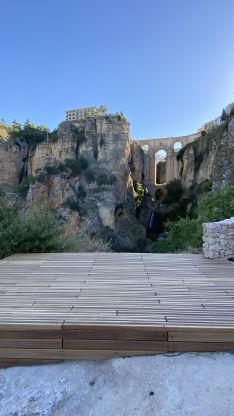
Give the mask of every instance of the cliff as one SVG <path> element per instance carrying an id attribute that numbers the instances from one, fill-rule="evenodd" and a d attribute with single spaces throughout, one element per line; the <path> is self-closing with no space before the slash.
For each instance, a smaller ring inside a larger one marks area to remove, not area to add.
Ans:
<path id="1" fill-rule="evenodd" d="M 14 185 L 31 182 L 23 204 L 23 209 L 27 210 L 32 204 L 36 204 L 41 201 L 47 201 L 50 207 L 55 213 L 59 222 L 69 236 L 74 237 L 80 234 L 90 238 L 97 236 L 105 241 L 109 240 L 114 250 L 142 250 L 145 243 L 145 228 L 141 225 L 136 217 L 136 191 L 138 184 L 142 182 L 143 168 L 143 153 L 140 146 L 130 139 L 129 123 L 126 119 L 118 115 L 87 118 L 76 122 L 63 122 L 58 126 L 57 136 L 53 140 L 43 141 L 32 148 L 22 141 L 20 137 L 15 140 L 2 141 L 0 145 L 0 184 Z"/>
<path id="2" fill-rule="evenodd" d="M 10 185 L 17 184 L 21 181 L 25 162 L 27 158 L 28 152 L 28 147 L 27 143 L 19 140 L 15 142 L 10 140 L 5 141 L 0 141 L 0 184 L 6 184 Z"/>
<path id="3" fill-rule="evenodd" d="M 220 126 L 214 127 L 210 130 L 201 132 L 201 136 L 192 143 L 187 144 L 179 153 L 177 157 L 179 164 L 180 179 L 186 188 L 193 184 L 200 184 L 207 179 L 212 182 L 213 189 L 219 188 L 234 183 L 234 118 L 231 114 Z"/>

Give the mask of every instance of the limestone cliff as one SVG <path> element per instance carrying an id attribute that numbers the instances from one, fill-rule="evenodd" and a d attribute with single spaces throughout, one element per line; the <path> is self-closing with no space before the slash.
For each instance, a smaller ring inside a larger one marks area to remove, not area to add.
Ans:
<path id="1" fill-rule="evenodd" d="M 108 115 L 88 118 L 74 122 L 62 122 L 59 126 L 56 139 L 43 141 L 34 148 L 28 151 L 27 144 L 10 140 L 0 145 L 0 183 L 15 184 L 20 183 L 26 177 L 30 178 L 31 182 L 24 205 L 24 210 L 40 201 L 47 201 L 49 205 L 55 212 L 59 222 L 67 231 L 73 237 L 80 233 L 90 236 L 98 236 L 106 240 L 110 240 L 113 248 L 117 250 L 137 250 L 142 249 L 145 243 L 145 228 L 141 225 L 136 217 L 135 190 L 136 184 L 142 181 L 143 169 L 143 153 L 141 147 L 130 139 L 129 124 L 126 119 L 118 115 Z"/>
<path id="2" fill-rule="evenodd" d="M 5 141 L 0 141 L 0 184 L 6 184 L 10 185 L 17 184 L 21 181 L 28 153 L 28 148 L 27 143 L 23 142 L 22 143 L 19 139 L 16 143 L 10 140 Z"/>
<path id="3" fill-rule="evenodd" d="M 185 187 L 188 187 L 194 183 L 200 184 L 205 180 L 209 179 L 212 183 L 213 189 L 234 183 L 234 117 L 230 116 L 226 121 L 226 122 L 206 132 L 203 132 L 200 137 L 192 143 L 190 143 L 183 148 L 179 153 L 177 157 L 179 161 L 180 177 Z"/>

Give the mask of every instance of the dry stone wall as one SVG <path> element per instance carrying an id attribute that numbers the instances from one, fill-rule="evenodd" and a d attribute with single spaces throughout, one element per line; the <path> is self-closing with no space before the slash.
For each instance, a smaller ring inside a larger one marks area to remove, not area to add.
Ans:
<path id="1" fill-rule="evenodd" d="M 222 258 L 230 258 L 234 257 L 234 216 L 232 218 L 217 222 L 207 223 L 203 223 L 203 252 L 205 257 L 213 259 Z"/>

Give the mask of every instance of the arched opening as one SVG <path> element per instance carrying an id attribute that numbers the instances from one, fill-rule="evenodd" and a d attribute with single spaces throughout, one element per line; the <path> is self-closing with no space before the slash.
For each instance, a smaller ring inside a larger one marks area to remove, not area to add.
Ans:
<path id="1" fill-rule="evenodd" d="M 175 152 L 179 152 L 180 151 L 182 147 L 182 143 L 180 142 L 175 142 L 173 146 L 173 148 Z"/>
<path id="2" fill-rule="evenodd" d="M 165 150 L 159 150 L 159 151 L 155 153 L 155 184 L 157 185 L 161 185 L 166 183 L 166 162 L 167 154 Z"/>
<path id="3" fill-rule="evenodd" d="M 144 153 L 148 153 L 149 148 L 150 147 L 146 144 L 142 146 L 142 148 L 144 152 Z"/>

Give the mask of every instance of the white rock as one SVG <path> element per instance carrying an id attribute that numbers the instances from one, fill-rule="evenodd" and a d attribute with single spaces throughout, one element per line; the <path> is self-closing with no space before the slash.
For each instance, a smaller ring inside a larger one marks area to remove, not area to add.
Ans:
<path id="1" fill-rule="evenodd" d="M 233 375 L 234 363 L 234 355 L 226 353 L 208 353 L 204 354 L 161 355 L 145 357 L 122 358 L 99 362 L 67 362 L 59 364 L 6 369 L 0 371 L 0 383 L 1 399 L 0 416 L 89 416 L 215 416 L 232 416 L 234 407 L 234 379 Z"/>

